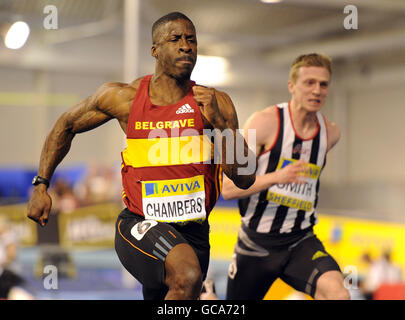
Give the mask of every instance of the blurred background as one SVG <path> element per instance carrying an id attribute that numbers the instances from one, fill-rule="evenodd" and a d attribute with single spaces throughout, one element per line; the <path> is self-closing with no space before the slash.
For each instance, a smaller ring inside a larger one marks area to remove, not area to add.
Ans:
<path id="1" fill-rule="evenodd" d="M 69 153 L 55 173 L 51 188 L 54 204 L 53 215 L 47 228 L 39 229 L 25 217 L 31 181 L 36 172 L 43 143 L 54 122 L 66 110 L 108 81 L 126 82 L 154 72 L 154 60 L 150 55 L 152 23 L 170 11 L 181 11 L 193 21 L 197 29 L 199 58 L 191 79 L 227 92 L 235 103 L 241 127 L 252 112 L 289 99 L 287 87 L 289 67 L 294 58 L 302 53 L 321 52 L 333 58 L 333 76 L 329 97 L 323 111 L 326 116 L 337 123 L 342 131 L 341 141 L 330 153 L 322 176 L 318 209 L 320 220 L 316 230 L 331 254 L 335 256 L 346 274 L 355 299 L 375 294 L 373 298 L 404 297 L 402 275 L 405 270 L 405 128 L 403 124 L 405 92 L 405 2 L 401 0 L 328 0 L 290 0 L 265 2 L 258 0 L 169 0 L 0 0 L 0 263 L 25 279 L 26 294 L 39 299 L 141 299 L 141 286 L 123 271 L 113 249 L 114 221 L 121 208 L 120 153 L 125 147 L 125 137 L 117 122 L 112 121 L 95 130 L 76 137 Z M 224 298 L 227 268 L 230 262 L 239 224 L 236 202 L 220 200 L 210 217 L 212 253 L 210 276 L 215 280 L 218 297 Z M 364 289 L 369 270 L 377 263 L 392 266 L 393 280 L 379 282 L 370 289 Z M 281 282 L 275 284 L 266 297 L 270 299 L 306 299 Z M 58 266 L 57 288 L 45 284 L 49 279 L 43 269 L 48 265 Z"/>

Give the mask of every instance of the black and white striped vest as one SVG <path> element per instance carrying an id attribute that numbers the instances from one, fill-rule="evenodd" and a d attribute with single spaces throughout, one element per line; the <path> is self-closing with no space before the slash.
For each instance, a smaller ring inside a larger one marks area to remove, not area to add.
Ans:
<path id="1" fill-rule="evenodd" d="M 316 135 L 308 139 L 303 139 L 296 134 L 290 113 L 289 102 L 276 105 L 279 118 L 279 128 L 277 137 L 273 145 L 270 149 L 263 152 L 258 156 L 258 166 L 256 174 L 261 175 L 281 169 L 290 163 L 301 159 L 309 163 L 304 184 L 275 184 L 268 189 L 238 201 L 240 212 L 242 216 L 242 223 L 251 230 L 261 233 L 266 233 L 274 235 L 281 234 L 295 233 L 313 226 L 317 223 L 316 207 L 318 198 L 319 182 L 320 174 L 326 162 L 327 142 L 327 132 L 325 120 L 321 113 L 317 112 L 318 128 Z"/>

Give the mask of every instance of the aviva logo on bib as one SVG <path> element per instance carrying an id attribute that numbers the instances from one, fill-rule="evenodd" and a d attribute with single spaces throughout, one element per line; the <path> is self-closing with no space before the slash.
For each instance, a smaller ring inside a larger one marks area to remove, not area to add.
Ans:
<path id="1" fill-rule="evenodd" d="M 142 182 L 142 192 L 143 198 L 159 197 L 163 197 L 179 195 L 184 195 L 191 194 L 197 192 L 204 191 L 204 176 L 200 175 L 191 178 L 166 180 L 152 181 Z"/>
<path id="2" fill-rule="evenodd" d="M 156 183 L 145 183 L 144 185 L 145 191 L 145 195 L 148 196 L 152 195 L 156 193 L 158 193 L 158 184 Z"/>
<path id="3" fill-rule="evenodd" d="M 142 201 L 143 211 L 145 218 L 165 222 L 171 222 L 183 224 L 189 221 L 195 221 L 200 222 L 204 221 L 206 217 L 205 204 L 205 199 L 204 176 L 201 175 L 183 179 L 160 180 L 154 181 L 146 181 L 142 182 Z"/>

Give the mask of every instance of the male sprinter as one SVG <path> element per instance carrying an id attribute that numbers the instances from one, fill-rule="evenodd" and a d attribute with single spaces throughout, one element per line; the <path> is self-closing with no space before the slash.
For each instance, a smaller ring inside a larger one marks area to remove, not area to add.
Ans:
<path id="1" fill-rule="evenodd" d="M 46 224 L 51 206 L 51 199 L 46 190 L 55 169 L 67 153 L 75 135 L 95 128 L 115 118 L 127 136 L 127 147 L 122 153 L 122 164 L 123 198 L 127 208 L 121 212 L 117 220 L 115 246 L 119 259 L 127 270 L 143 284 L 144 299 L 198 299 L 209 263 L 209 226 L 207 218 L 220 193 L 221 169 L 239 188 L 246 189 L 254 183 L 255 175 L 237 175 L 242 165 L 224 163 L 224 157 L 220 165 L 210 161 L 211 152 L 205 152 L 206 143 L 201 152 L 199 143 L 204 140 L 203 129 L 233 130 L 235 140 L 238 123 L 235 109 L 228 95 L 210 88 L 195 85 L 189 78 L 197 59 L 197 41 L 195 28 L 190 19 L 181 13 L 175 12 L 162 17 L 155 22 L 152 28 L 153 45 L 150 52 L 156 60 L 155 73 L 136 80 L 131 83 L 107 83 L 100 87 L 94 95 L 82 101 L 59 118 L 47 138 L 41 156 L 38 175 L 33 182 L 35 186 L 33 194 L 28 205 L 28 216 L 42 226 Z M 226 144 L 222 144 L 222 153 L 226 152 Z M 217 132 L 214 137 L 225 138 Z M 244 148 L 248 151 L 246 142 Z"/>
<path id="2" fill-rule="evenodd" d="M 307 293 L 316 299 L 348 299 L 349 295 L 343 284 L 343 278 L 337 263 L 326 251 L 319 239 L 314 235 L 313 227 L 317 222 L 316 208 L 318 196 L 320 174 L 325 164 L 326 154 L 339 141 L 340 131 L 336 124 L 327 120 L 320 112 L 327 96 L 331 78 L 331 59 L 321 54 L 308 54 L 297 57 L 291 66 L 288 88 L 291 94 L 291 100 L 287 103 L 281 103 L 253 114 L 248 120 L 245 127 L 245 133 L 250 129 L 256 130 L 256 151 L 258 162 L 256 182 L 246 190 L 242 190 L 224 177 L 223 194 L 224 199 L 241 198 L 238 203 L 242 220 L 234 255 L 228 274 L 227 299 L 262 299 L 274 281 L 279 278 L 297 290 Z"/>

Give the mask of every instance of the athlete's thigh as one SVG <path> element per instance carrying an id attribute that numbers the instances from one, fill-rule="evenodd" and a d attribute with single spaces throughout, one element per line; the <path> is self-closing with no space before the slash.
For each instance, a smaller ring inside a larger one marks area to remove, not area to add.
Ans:
<path id="1" fill-rule="evenodd" d="M 276 270 L 279 267 L 273 268 L 271 265 L 271 259 L 268 257 L 259 257 L 234 253 L 231 263 L 228 270 L 228 277 L 226 297 L 227 300 L 262 300 L 270 287 L 277 278 L 279 274 Z M 276 257 L 273 262 L 277 263 Z"/>
<path id="2" fill-rule="evenodd" d="M 172 225 L 176 230 L 180 232 L 183 237 L 192 248 L 198 259 L 202 275 L 204 280 L 206 276 L 209 265 L 210 254 L 209 233 L 209 225 L 207 220 L 204 224 L 194 223 L 190 223 L 183 226 L 178 225 L 174 224 Z M 190 257 L 186 256 L 185 258 L 187 259 Z"/>
<path id="3" fill-rule="evenodd" d="M 299 243 L 298 245 L 290 248 L 290 258 L 285 268 L 282 277 L 281 275 L 282 280 L 297 290 L 308 294 L 313 297 L 315 294 L 317 281 L 321 275 L 329 271 L 341 271 L 337 263 L 333 257 L 327 253 L 321 241 L 314 235 Z"/>
<path id="4" fill-rule="evenodd" d="M 125 268 L 150 292 L 157 292 L 162 288 L 167 289 L 165 283 L 165 263 L 166 257 L 172 248 L 179 243 L 187 243 L 180 233 L 168 224 L 159 222 L 152 220 L 146 220 L 141 217 L 133 215 L 135 217 L 118 217 L 116 225 L 115 247 L 118 257 Z"/>

